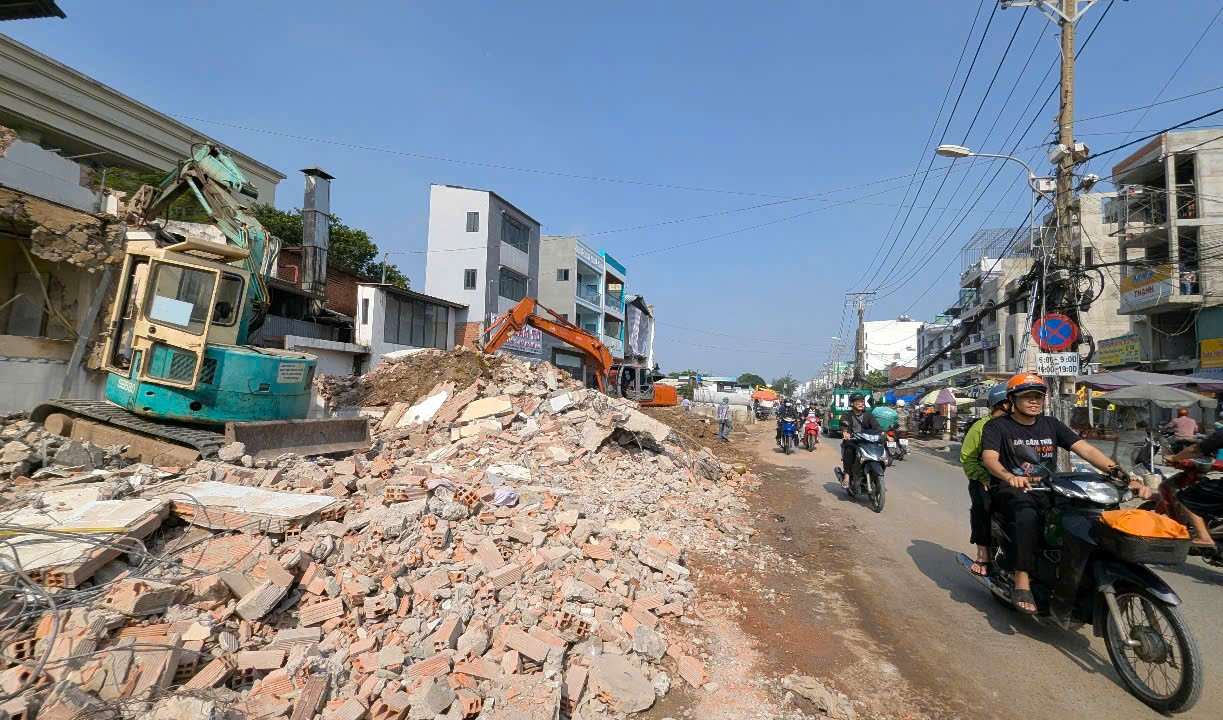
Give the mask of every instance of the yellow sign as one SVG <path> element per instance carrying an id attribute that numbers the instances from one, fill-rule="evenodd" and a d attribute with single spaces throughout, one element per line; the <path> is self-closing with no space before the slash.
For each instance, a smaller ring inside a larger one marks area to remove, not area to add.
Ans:
<path id="1" fill-rule="evenodd" d="M 1137 269 L 1122 277 L 1119 288 L 1121 294 L 1120 301 L 1121 311 L 1126 312 L 1143 308 L 1156 304 L 1172 295 L 1174 291 L 1175 275 L 1173 265 L 1161 265 Z"/>
<path id="2" fill-rule="evenodd" d="M 1213 338 L 1200 341 L 1200 367 L 1205 368 L 1223 368 L 1223 338 Z"/>
<path id="3" fill-rule="evenodd" d="M 1095 360 L 1103 367 L 1112 367 L 1139 362 L 1141 360 L 1142 350 L 1140 339 L 1134 333 L 1114 338 L 1102 340 L 1097 343 Z"/>

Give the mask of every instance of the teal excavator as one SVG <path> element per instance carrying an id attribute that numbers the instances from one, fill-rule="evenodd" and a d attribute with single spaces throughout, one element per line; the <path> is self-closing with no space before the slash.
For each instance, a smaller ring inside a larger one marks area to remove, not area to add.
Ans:
<path id="1" fill-rule="evenodd" d="M 125 213 L 125 256 L 109 322 L 103 358 L 106 373 L 105 400 L 56 399 L 36 408 L 31 417 L 53 432 L 103 445 L 126 444 L 129 457 L 164 465 L 182 464 L 213 455 L 227 442 L 240 441 L 255 458 L 273 457 L 282 453 L 327 454 L 369 447 L 368 423 L 364 418 L 307 419 L 317 361 L 311 354 L 248 345 L 249 338 L 263 323 L 269 311 L 268 278 L 281 245 L 234 196 L 257 199 L 257 192 L 231 158 L 214 144 L 202 143 L 156 187 L 144 186 L 132 196 Z M 190 232 L 178 234 L 156 220 L 184 193 L 191 193 L 224 237 L 224 243 Z"/>

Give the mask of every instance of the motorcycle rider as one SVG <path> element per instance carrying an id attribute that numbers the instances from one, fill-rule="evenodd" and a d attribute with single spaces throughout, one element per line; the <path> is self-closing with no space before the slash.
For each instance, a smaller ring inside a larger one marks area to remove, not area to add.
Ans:
<path id="1" fill-rule="evenodd" d="M 1193 541 L 1194 546 L 1213 551 L 1217 547 L 1202 516 L 1207 515 L 1214 517 L 1223 515 L 1223 478 L 1213 478 L 1205 477 L 1197 483 L 1180 491 L 1176 498 L 1188 517 L 1196 535 Z M 1164 458 L 1169 463 L 1201 456 L 1213 458 L 1223 446 L 1223 430 L 1217 430 L 1199 443 L 1192 444 L 1175 454 Z"/>
<path id="2" fill-rule="evenodd" d="M 843 441 L 841 445 L 842 460 L 841 471 L 841 481 L 843 485 L 848 487 L 850 472 L 854 459 L 855 446 L 851 438 L 856 433 L 871 433 L 882 434 L 883 430 L 874 416 L 866 410 L 865 397 L 860 393 L 854 393 L 849 397 L 850 411 L 843 414 L 840 420 L 840 427 Z"/>
<path id="3" fill-rule="evenodd" d="M 1199 432 L 1199 426 L 1196 420 L 1191 417 L 1187 408 L 1180 408 L 1177 412 L 1177 417 L 1165 424 L 1165 429 L 1173 430 L 1175 439 L 1184 440 L 1193 440 Z"/>
<path id="4" fill-rule="evenodd" d="M 999 383 L 991 387 L 987 395 L 987 404 L 990 414 L 976 421 L 967 431 L 961 447 L 960 459 L 963 470 L 968 479 L 968 487 L 970 498 L 970 542 L 977 547 L 976 559 L 969 570 L 979 576 L 987 576 L 990 562 L 991 526 L 989 508 L 989 496 L 990 474 L 981 461 L 982 447 L 982 436 L 985 425 L 992 419 L 1008 414 L 1009 410 L 1006 384 Z"/>
<path id="5" fill-rule="evenodd" d="M 778 411 L 776 434 L 776 442 L 780 447 L 782 440 L 782 436 L 783 424 L 788 420 L 798 424 L 799 416 L 796 409 L 791 401 L 783 401 Z"/>
<path id="6" fill-rule="evenodd" d="M 1043 413 L 1048 388 L 1042 377 L 1034 373 L 1020 371 L 1006 383 L 1006 396 L 1010 406 L 1010 413 L 993 419 L 983 426 L 981 460 L 991 476 L 990 504 L 1013 528 L 1013 606 L 1024 614 L 1036 614 L 1037 608 L 1031 590 L 1029 573 L 1035 569 L 1035 556 L 1041 530 L 1041 508 L 1035 496 L 1027 492 L 1036 469 L 1017 452 L 1016 447 L 1027 446 L 1047 468 L 1055 468 L 1058 448 L 1069 450 L 1085 460 L 1106 475 L 1119 479 L 1128 477 L 1113 460 L 1081 438 L 1062 422 Z M 1130 488 L 1143 498 L 1150 496 L 1150 490 L 1137 479 L 1130 481 Z"/>

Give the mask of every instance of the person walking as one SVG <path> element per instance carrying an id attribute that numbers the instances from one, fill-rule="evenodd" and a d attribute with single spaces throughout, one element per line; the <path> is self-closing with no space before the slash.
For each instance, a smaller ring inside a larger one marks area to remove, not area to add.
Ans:
<path id="1" fill-rule="evenodd" d="M 731 431 L 731 423 L 729 399 L 724 396 L 717 408 L 716 415 L 719 427 L 717 437 L 724 442 L 729 442 L 729 435 Z"/>

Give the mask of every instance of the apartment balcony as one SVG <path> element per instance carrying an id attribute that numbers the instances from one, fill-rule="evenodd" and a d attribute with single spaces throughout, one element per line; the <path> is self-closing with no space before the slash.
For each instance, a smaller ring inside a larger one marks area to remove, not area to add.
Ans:
<path id="1" fill-rule="evenodd" d="M 620 339 L 606 335 L 600 335 L 600 339 L 605 346 L 606 346 L 613 357 L 618 357 L 622 358 L 624 353 L 623 343 Z"/>
<path id="2" fill-rule="evenodd" d="M 609 292 L 604 295 L 604 307 L 607 312 L 623 318 L 625 307 L 624 295 L 621 293 L 613 293 Z"/>
<path id="3" fill-rule="evenodd" d="M 602 310 L 602 295 L 599 291 L 597 286 L 584 286 L 579 284 L 577 288 L 576 295 L 577 300 L 583 303 L 591 309 L 597 312 Z"/>
<path id="4" fill-rule="evenodd" d="M 960 349 L 962 353 L 967 353 L 996 348 L 1000 343 L 1000 333 L 973 333 L 968 336 Z"/>
<path id="5" fill-rule="evenodd" d="M 1120 314 L 1131 314 L 1152 315 L 1200 306 L 1204 300 L 1198 271 L 1182 263 L 1168 263 L 1146 267 L 1134 267 L 1120 280 Z"/>

